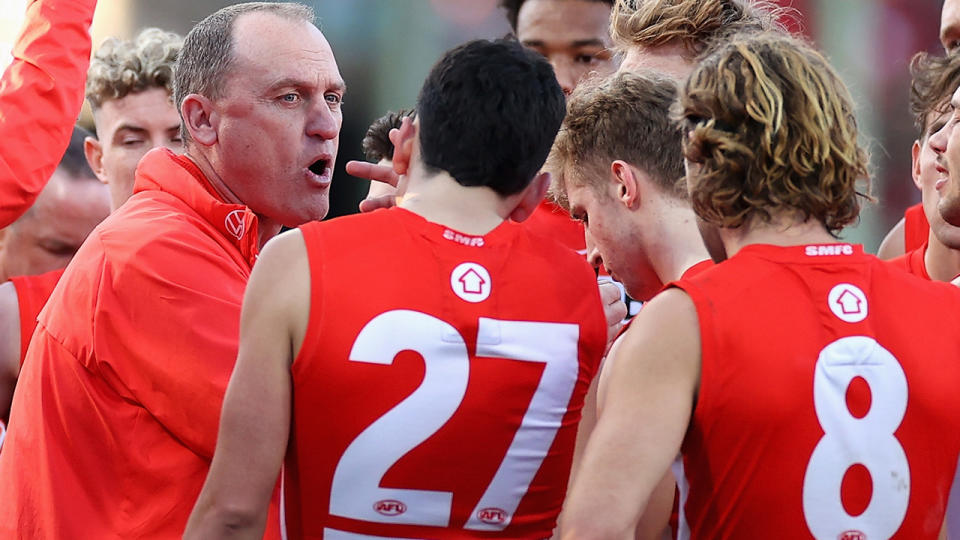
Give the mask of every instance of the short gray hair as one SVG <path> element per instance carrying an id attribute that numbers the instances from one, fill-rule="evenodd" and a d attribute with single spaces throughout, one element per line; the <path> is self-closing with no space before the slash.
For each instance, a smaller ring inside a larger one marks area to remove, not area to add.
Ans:
<path id="1" fill-rule="evenodd" d="M 236 19 L 245 14 L 255 12 L 267 12 L 289 20 L 307 22 L 314 25 L 315 17 L 313 9 L 309 6 L 297 3 L 250 2 L 225 7 L 208 16 L 193 27 L 186 37 L 175 68 L 174 97 L 175 105 L 179 111 L 183 99 L 190 94 L 199 94 L 212 99 L 220 97 L 224 79 L 233 61 L 233 26 Z M 180 127 L 184 142 L 189 141 L 185 120 Z"/>

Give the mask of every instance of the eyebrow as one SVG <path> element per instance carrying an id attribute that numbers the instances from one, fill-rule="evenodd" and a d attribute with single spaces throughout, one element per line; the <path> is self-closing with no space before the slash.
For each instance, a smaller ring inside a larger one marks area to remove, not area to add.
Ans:
<path id="1" fill-rule="evenodd" d="M 607 47 L 600 39 L 585 39 L 583 40 L 575 40 L 569 43 L 569 46 L 576 48 L 589 47 L 593 46 L 602 47 Z M 547 44 L 542 40 L 525 40 L 520 43 L 528 47 L 541 47 Z"/>
<path id="2" fill-rule="evenodd" d="M 119 133 L 122 131 L 147 132 L 147 129 L 139 126 L 128 124 L 122 124 L 115 129 L 115 133 Z"/>
<path id="3" fill-rule="evenodd" d="M 290 77 L 284 78 L 277 81 L 269 87 L 269 91 L 273 91 L 281 88 L 288 87 L 304 88 L 310 86 L 310 83 L 301 79 L 300 79 Z M 337 80 L 329 84 L 333 90 L 339 91 L 341 93 L 346 93 L 347 88 L 346 83 L 342 80 Z"/>

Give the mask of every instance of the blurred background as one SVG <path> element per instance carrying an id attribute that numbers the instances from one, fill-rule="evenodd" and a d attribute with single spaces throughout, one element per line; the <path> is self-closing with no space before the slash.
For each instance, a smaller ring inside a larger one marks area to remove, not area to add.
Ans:
<path id="1" fill-rule="evenodd" d="M 920 196 L 910 178 L 910 146 L 916 135 L 908 108 L 909 58 L 918 51 L 942 52 L 938 39 L 941 0 L 780 0 L 776 3 L 796 8 L 799 17 L 789 25 L 823 49 L 849 85 L 858 106 L 858 116 L 864 138 L 872 153 L 874 192 L 880 202 L 865 208 L 859 224 L 844 235 L 848 240 L 864 244 L 873 253 L 886 232 Z M 315 8 L 320 26 L 332 45 L 343 77 L 349 83 L 329 217 L 352 213 L 366 193 L 368 182 L 345 175 L 342 165 L 351 159 L 362 159 L 360 142 L 369 124 L 387 111 L 412 107 L 419 87 L 431 66 L 445 50 L 470 39 L 502 37 L 511 31 L 495 0 L 303 0 Z M 108 36 L 131 37 L 143 26 L 155 26 L 185 34 L 194 23 L 219 8 L 236 2 L 220 0 L 100 0 L 93 27 L 94 47 Z M 0 68 L 9 61 L 9 49 L 21 22 L 27 0 L 2 0 L 0 19 Z M 80 122 L 92 128 L 88 111 Z"/>

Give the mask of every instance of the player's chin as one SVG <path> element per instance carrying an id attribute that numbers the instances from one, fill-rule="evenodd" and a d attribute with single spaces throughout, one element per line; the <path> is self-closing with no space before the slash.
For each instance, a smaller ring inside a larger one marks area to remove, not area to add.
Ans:
<path id="1" fill-rule="evenodd" d="M 955 196 L 955 194 L 951 193 L 942 195 L 938 205 L 938 210 L 944 220 L 951 225 L 960 227 L 960 197 Z"/>

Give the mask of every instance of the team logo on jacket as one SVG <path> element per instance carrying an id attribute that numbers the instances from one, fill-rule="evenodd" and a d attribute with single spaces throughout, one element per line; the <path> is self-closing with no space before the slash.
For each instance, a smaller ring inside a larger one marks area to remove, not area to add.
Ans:
<path id="1" fill-rule="evenodd" d="M 226 216 L 225 225 L 227 231 L 238 240 L 242 238 L 245 232 L 244 213 L 243 211 L 238 209 L 231 212 Z"/>
<path id="2" fill-rule="evenodd" d="M 390 516 L 397 516 L 406 512 L 406 506 L 403 502 L 396 500 L 381 500 L 374 503 L 373 509 L 381 515 Z"/>
<path id="3" fill-rule="evenodd" d="M 831 311 L 840 319 L 849 323 L 854 323 L 862 321 L 866 318 L 868 311 L 868 304 L 866 296 L 861 289 L 854 285 L 847 283 L 842 283 L 833 287 L 828 295 L 828 305 Z"/>
<path id="4" fill-rule="evenodd" d="M 854 530 L 845 531 L 839 535 L 837 540 L 866 540 L 867 538 L 866 534 L 860 531 Z"/>
<path id="5" fill-rule="evenodd" d="M 482 522 L 493 525 L 499 525 L 505 523 L 507 518 L 507 513 L 504 509 L 489 507 L 491 508 L 485 508 L 478 511 L 477 518 Z"/>
<path id="6" fill-rule="evenodd" d="M 467 302 L 476 303 L 486 300 L 490 295 L 492 284 L 489 272 L 482 266 L 476 263 L 466 262 L 457 266 L 451 274 L 450 281 L 452 289 L 456 295 Z"/>

